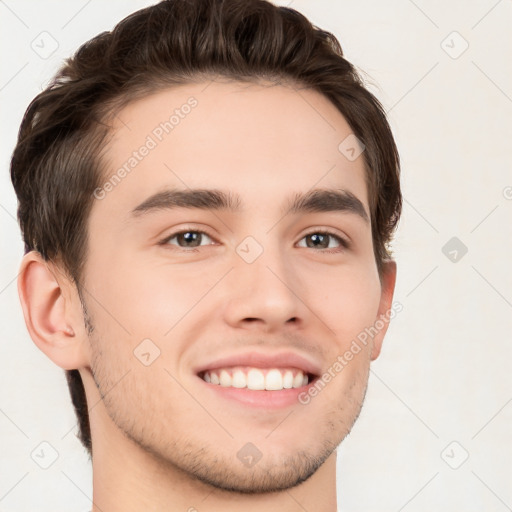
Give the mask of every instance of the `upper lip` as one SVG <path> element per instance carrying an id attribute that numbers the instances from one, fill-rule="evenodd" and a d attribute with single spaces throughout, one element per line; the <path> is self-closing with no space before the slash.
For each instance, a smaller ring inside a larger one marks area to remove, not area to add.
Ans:
<path id="1" fill-rule="evenodd" d="M 292 367 L 297 368 L 307 373 L 317 376 L 321 373 L 319 366 L 314 362 L 296 353 L 290 352 L 282 352 L 273 354 L 252 351 L 219 358 L 203 365 L 196 367 L 194 371 L 197 375 L 207 370 L 211 370 L 228 367 L 241 366 L 249 366 L 259 368 L 283 368 Z"/>

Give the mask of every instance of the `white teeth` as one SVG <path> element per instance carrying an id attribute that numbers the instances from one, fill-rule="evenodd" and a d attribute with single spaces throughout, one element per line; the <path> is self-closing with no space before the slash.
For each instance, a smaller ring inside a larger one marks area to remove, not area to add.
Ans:
<path id="1" fill-rule="evenodd" d="M 296 388 L 299 388 L 308 384 L 309 380 L 308 375 L 300 370 L 282 369 L 273 368 L 266 370 L 262 370 L 258 368 L 238 367 L 236 368 L 207 371 L 203 374 L 203 380 L 212 384 L 220 385 L 224 387 L 247 388 L 253 390 L 270 390 L 268 391 Z"/>
<path id="2" fill-rule="evenodd" d="M 293 387 L 296 388 L 301 387 L 303 384 L 303 377 L 304 377 L 302 373 L 298 373 L 294 378 L 293 383 Z M 212 381 L 213 383 L 213 378 Z"/>
<path id="3" fill-rule="evenodd" d="M 283 377 L 283 388 L 288 389 L 292 388 L 293 386 L 293 374 L 290 370 L 286 371 Z"/>
<path id="4" fill-rule="evenodd" d="M 265 378 L 264 374 L 260 371 L 255 369 L 251 369 L 247 374 L 246 385 L 248 389 L 255 390 L 265 390 Z M 245 376 L 241 370 L 240 373 Z"/>
<path id="5" fill-rule="evenodd" d="M 220 374 L 220 385 L 224 387 L 230 387 L 232 384 L 232 379 L 230 375 L 226 370 L 222 370 Z"/>
<path id="6" fill-rule="evenodd" d="M 265 389 L 270 390 L 278 390 L 283 389 L 283 379 L 280 371 L 276 369 L 271 369 L 267 374 L 265 380 Z"/>
<path id="7" fill-rule="evenodd" d="M 238 370 L 233 373 L 232 384 L 232 386 L 238 388 L 242 388 L 246 387 L 247 383 L 246 382 L 246 377 L 242 371 Z"/>

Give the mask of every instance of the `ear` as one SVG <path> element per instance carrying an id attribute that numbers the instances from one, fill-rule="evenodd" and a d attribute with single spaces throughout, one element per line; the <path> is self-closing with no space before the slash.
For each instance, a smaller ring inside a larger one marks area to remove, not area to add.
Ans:
<path id="1" fill-rule="evenodd" d="M 396 280 L 396 272 L 397 274 L 396 262 L 392 260 L 387 260 L 383 263 L 383 267 L 381 279 L 381 297 L 376 322 L 376 326 L 379 326 L 378 332 L 373 339 L 373 344 L 371 356 L 372 361 L 376 359 L 380 353 L 384 337 L 388 329 Z M 379 327 L 383 324 L 382 328 Z"/>
<path id="2" fill-rule="evenodd" d="M 89 365 L 88 339 L 85 326 L 81 304 L 75 284 L 63 274 L 61 270 L 55 264 L 45 261 L 37 251 L 30 251 L 23 257 L 18 278 L 18 291 L 26 325 L 32 339 L 39 349 L 47 355 L 55 364 L 64 369 L 77 369 Z"/>

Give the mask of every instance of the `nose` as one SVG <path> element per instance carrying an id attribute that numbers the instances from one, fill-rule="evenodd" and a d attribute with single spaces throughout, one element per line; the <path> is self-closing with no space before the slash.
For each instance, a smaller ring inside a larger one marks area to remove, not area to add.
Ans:
<path id="1" fill-rule="evenodd" d="M 305 298 L 300 296 L 305 292 L 300 287 L 300 282 L 290 265 L 286 265 L 283 254 L 277 250 L 271 251 L 267 248 L 256 260 L 250 263 L 235 254 L 234 259 L 234 269 L 230 272 L 225 284 L 225 292 L 227 300 L 223 301 L 224 307 L 224 319 L 231 326 L 236 328 L 255 329 L 271 332 L 281 329 L 286 326 L 297 327 L 303 323 L 307 308 L 304 302 Z"/>

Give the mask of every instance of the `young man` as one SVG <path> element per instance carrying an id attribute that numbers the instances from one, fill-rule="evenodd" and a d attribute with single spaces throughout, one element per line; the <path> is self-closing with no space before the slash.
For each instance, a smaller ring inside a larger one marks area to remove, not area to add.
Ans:
<path id="1" fill-rule="evenodd" d="M 401 212 L 398 153 L 381 105 L 364 87 L 333 35 L 318 29 L 296 11 L 259 0 L 169 0 L 132 14 L 114 29 L 87 42 L 61 70 L 52 85 L 34 100 L 26 112 L 12 160 L 11 176 L 19 201 L 18 214 L 26 246 L 18 286 L 27 327 L 36 345 L 66 373 L 79 424 L 79 437 L 93 458 L 93 511 L 303 511 L 334 512 L 336 508 L 336 448 L 351 430 L 363 403 L 371 360 L 378 357 L 391 313 L 396 271 L 388 246 Z"/>

